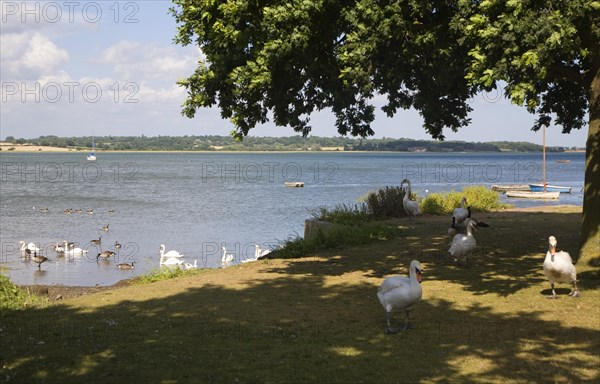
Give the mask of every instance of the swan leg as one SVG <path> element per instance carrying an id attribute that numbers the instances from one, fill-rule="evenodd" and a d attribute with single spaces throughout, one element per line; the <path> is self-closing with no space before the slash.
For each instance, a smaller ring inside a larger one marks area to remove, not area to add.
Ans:
<path id="1" fill-rule="evenodd" d="M 406 309 L 408 310 L 405 310 L 405 322 L 402 328 L 402 330 L 409 330 L 413 328 L 411 324 L 409 322 L 410 314 L 410 310 Z"/>
<path id="2" fill-rule="evenodd" d="M 576 280 L 574 280 L 573 283 L 573 289 L 568 295 L 572 297 L 579 297 L 579 292 L 576 284 Z"/>
<path id="3" fill-rule="evenodd" d="M 386 311 L 387 329 L 386 327 L 385 333 L 388 334 L 394 334 L 398 333 L 398 329 L 392 328 L 390 322 L 390 313 Z"/>
<path id="4" fill-rule="evenodd" d="M 558 298 L 554 289 L 554 285 L 555 284 L 551 283 L 552 294 L 551 296 L 547 296 L 548 299 L 556 299 Z"/>

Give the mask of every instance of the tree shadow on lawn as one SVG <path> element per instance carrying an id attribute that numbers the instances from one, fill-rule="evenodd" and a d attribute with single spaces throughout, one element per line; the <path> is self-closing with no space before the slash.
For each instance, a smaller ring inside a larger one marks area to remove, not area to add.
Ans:
<path id="1" fill-rule="evenodd" d="M 134 286 L 90 296 L 90 304 L 82 306 L 63 304 L 41 309 L 8 312 L 0 318 L 2 362 L 0 375 L 6 383 L 126 382 L 171 383 L 225 383 L 306 382 L 344 383 L 353 382 L 485 381 L 504 380 L 540 382 L 594 380 L 600 379 L 598 370 L 599 334 L 597 330 L 563 326 L 560 322 L 542 320 L 542 312 L 499 314 L 484 306 L 463 309 L 448 300 L 428 299 L 415 307 L 413 319 L 414 329 L 397 335 L 384 335 L 384 316 L 372 283 L 325 284 L 324 276 L 279 276 L 255 280 L 242 289 L 206 283 L 206 274 L 188 278 L 190 287 L 177 294 L 135 302 L 135 296 L 150 286 Z M 159 290 L 169 286 L 168 280 L 151 287 Z M 115 295 L 129 295 L 132 299 L 114 300 Z"/>
<path id="2" fill-rule="evenodd" d="M 480 228 L 475 234 L 478 248 L 470 255 L 466 268 L 457 268 L 447 254 L 452 237 L 447 235 L 448 223 L 447 217 L 436 216 L 420 217 L 410 224 L 405 220 L 398 221 L 404 229 L 400 238 L 347 248 L 340 252 L 328 251 L 319 254 L 320 258 L 309 257 L 292 261 L 285 269 L 286 274 L 339 275 L 355 271 L 362 271 L 365 277 L 381 278 L 393 274 L 407 274 L 407 268 L 411 260 L 417 259 L 425 265 L 426 279 L 450 281 L 464 285 L 465 289 L 477 295 L 491 293 L 507 296 L 532 286 L 547 282 L 542 266 L 548 247 L 548 238 L 551 234 L 557 237 L 560 249 L 568 250 L 574 257 L 579 251 L 579 237 L 580 213 L 499 212 L 489 216 L 482 216 L 492 228 Z M 582 290 L 599 288 L 600 282 L 598 270 L 584 265 L 577 265 L 579 285 Z"/>

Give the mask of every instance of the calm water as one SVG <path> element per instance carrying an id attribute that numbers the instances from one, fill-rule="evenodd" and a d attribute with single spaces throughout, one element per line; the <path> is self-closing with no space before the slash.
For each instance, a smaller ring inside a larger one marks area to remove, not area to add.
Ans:
<path id="1" fill-rule="evenodd" d="M 98 162 L 86 162 L 84 153 L 1 153 L 0 218 L 2 248 L 0 266 L 18 284 L 107 285 L 158 268 L 160 244 L 184 254 L 187 261 L 200 267 L 220 267 L 221 243 L 235 256 L 234 264 L 254 254 L 255 242 L 266 249 L 290 237 L 303 234 L 304 220 L 311 217 L 311 209 L 343 203 L 353 203 L 370 191 L 389 185 L 398 185 L 405 176 L 411 179 L 414 192 L 421 196 L 428 192 L 458 190 L 469 184 L 524 183 L 541 181 L 541 154 L 496 154 L 298 153 L 99 153 Z M 584 174 L 584 153 L 547 154 L 547 182 L 573 187 L 574 194 L 561 194 L 560 201 L 510 200 L 517 206 L 560 204 L 581 205 Z M 17 246 L 20 240 L 35 242 L 50 259 L 39 271 L 36 264 L 22 258 Z M 116 259 L 120 262 L 137 261 L 133 270 L 118 270 L 113 260 L 97 262 L 95 256 L 100 250 L 113 249 L 115 240 L 123 245 Z M 61 240 L 72 241 L 89 252 L 86 256 L 58 257 L 50 247 Z M 284 181 L 303 181 L 305 188 L 285 188 Z M 66 208 L 81 209 L 82 213 L 64 214 Z M 569 164 L 556 164 L 555 159 L 570 159 Z M 99 247 L 89 241 L 103 236 Z M 111 225 L 108 232 L 101 230 L 105 224 Z M 39 208 L 49 208 L 46 214 Z"/>

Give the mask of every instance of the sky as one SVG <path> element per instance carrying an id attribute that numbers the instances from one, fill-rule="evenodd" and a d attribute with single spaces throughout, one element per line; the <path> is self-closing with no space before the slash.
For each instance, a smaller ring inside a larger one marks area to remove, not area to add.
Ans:
<path id="1" fill-rule="evenodd" d="M 230 122 L 221 118 L 217 108 L 200 109 L 193 120 L 181 115 L 181 106 L 185 99 L 186 91 L 175 82 L 191 75 L 202 55 L 198 47 L 174 45 L 173 40 L 177 30 L 175 18 L 167 12 L 172 5 L 169 0 L 123 1 L 11 1 L 1 0 L 0 63 L 1 87 L 0 137 L 35 138 L 48 135 L 65 136 L 139 136 L 228 135 L 234 127 Z M 498 92 L 477 95 L 472 101 L 471 125 L 456 132 L 445 130 L 446 140 L 481 141 L 522 141 L 542 143 L 541 132 L 530 131 L 536 117 L 521 107 L 512 105 Z M 379 110 L 385 99 L 383 95 L 372 100 L 379 111 L 372 126 L 377 137 L 431 139 L 422 127 L 423 120 L 415 110 L 400 111 L 391 119 Z M 561 133 L 561 127 L 551 125 L 547 132 L 547 146 L 585 147 L 587 127 L 566 135 Z M 311 115 L 312 136 L 339 136 L 334 126 L 335 118 L 330 111 L 325 110 Z M 250 136 L 288 136 L 297 134 L 290 128 L 267 123 L 252 130 Z"/>

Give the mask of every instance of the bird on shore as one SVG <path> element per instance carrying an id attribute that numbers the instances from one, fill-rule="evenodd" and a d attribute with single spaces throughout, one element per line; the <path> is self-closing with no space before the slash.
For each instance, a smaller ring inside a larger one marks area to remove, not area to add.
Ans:
<path id="1" fill-rule="evenodd" d="M 476 220 L 472 219 L 467 219 L 465 223 L 467 228 L 467 233 L 463 234 L 459 233 L 454 236 L 449 248 L 448 253 L 453 258 L 454 262 L 460 265 L 465 266 L 468 260 L 469 255 L 473 252 L 476 247 L 476 241 L 473 235 L 477 228 L 477 224 Z M 463 265 L 462 261 L 463 256 L 465 260 Z"/>
<path id="2" fill-rule="evenodd" d="M 567 295 L 571 297 L 579 297 L 579 292 L 577 286 L 576 268 L 573 264 L 569 253 L 562 250 L 558 252 L 556 251 L 557 241 L 554 236 L 549 236 L 549 249 L 546 255 L 543 265 L 543 270 L 551 285 L 552 295 L 547 297 L 550 299 L 556 299 L 557 297 L 554 287 L 555 283 L 571 283 L 573 287 L 572 291 Z"/>
<path id="3" fill-rule="evenodd" d="M 421 214 L 420 213 L 418 202 L 410 200 L 411 188 L 411 183 L 409 179 L 404 179 L 401 183 L 401 188 L 404 183 L 408 184 L 407 185 L 403 199 L 403 207 L 410 221 L 414 217 Z"/>
<path id="4" fill-rule="evenodd" d="M 452 216 L 456 219 L 456 223 L 459 224 L 463 222 L 468 218 L 471 216 L 470 207 L 465 207 L 465 206 L 467 202 L 466 196 L 461 199 L 461 207 L 453 209 L 453 214 Z"/>
<path id="5" fill-rule="evenodd" d="M 97 262 L 100 258 L 104 259 L 107 259 L 115 254 L 115 252 L 109 250 L 105 250 L 100 253 L 98 253 L 97 258 Z"/>
<path id="6" fill-rule="evenodd" d="M 134 265 L 135 261 L 134 262 L 128 263 L 121 263 L 116 266 L 120 269 L 134 269 Z"/>
<path id="7" fill-rule="evenodd" d="M 34 251 L 34 255 L 32 259 L 32 261 L 33 261 L 38 264 L 38 269 L 41 269 L 41 264 L 47 261 L 48 259 L 48 258 L 44 256 L 39 255 L 38 256 L 36 251 Z"/>
<path id="8" fill-rule="evenodd" d="M 396 333 L 400 330 L 405 330 L 410 328 L 409 319 L 411 310 L 414 305 L 421 301 L 422 297 L 421 276 L 422 267 L 418 260 L 412 260 L 409 266 L 409 276 L 395 276 L 387 277 L 382 283 L 377 294 L 379 300 L 385 311 L 387 323 L 386 334 Z M 405 311 L 405 321 L 403 326 L 399 329 L 392 328 L 390 322 L 390 317 L 393 312 L 401 312 Z"/>

